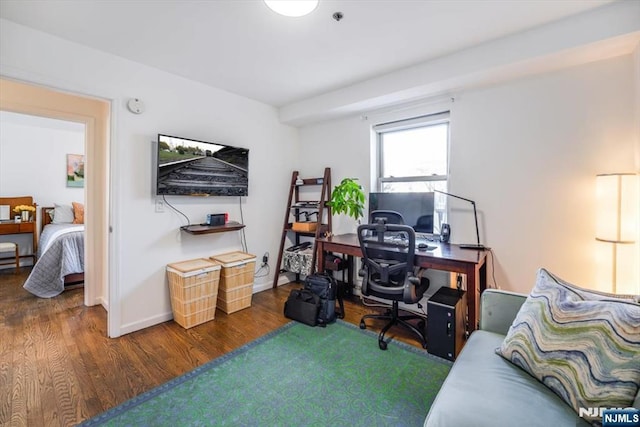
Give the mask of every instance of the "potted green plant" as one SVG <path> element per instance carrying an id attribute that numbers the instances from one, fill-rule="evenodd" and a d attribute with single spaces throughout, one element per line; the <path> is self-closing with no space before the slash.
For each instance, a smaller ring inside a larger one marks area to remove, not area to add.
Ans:
<path id="1" fill-rule="evenodd" d="M 345 214 L 353 218 L 357 221 L 363 216 L 365 204 L 365 194 L 361 186 L 356 182 L 358 178 L 344 178 L 339 185 L 335 186 L 332 192 L 331 199 L 328 203 L 332 210 L 332 214 Z"/>

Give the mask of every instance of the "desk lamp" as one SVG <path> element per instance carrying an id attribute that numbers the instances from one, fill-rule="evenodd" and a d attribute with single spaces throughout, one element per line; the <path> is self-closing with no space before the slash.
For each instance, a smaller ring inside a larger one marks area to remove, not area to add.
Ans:
<path id="1" fill-rule="evenodd" d="M 478 221 L 477 216 L 476 206 L 475 202 L 469 199 L 434 189 L 433 191 L 452 197 L 466 201 L 472 204 L 473 208 L 475 222 L 475 226 L 477 242 L 476 244 L 462 244 L 458 246 L 463 249 L 481 250 L 485 250 L 487 249 L 484 245 L 480 244 L 479 233 Z"/>

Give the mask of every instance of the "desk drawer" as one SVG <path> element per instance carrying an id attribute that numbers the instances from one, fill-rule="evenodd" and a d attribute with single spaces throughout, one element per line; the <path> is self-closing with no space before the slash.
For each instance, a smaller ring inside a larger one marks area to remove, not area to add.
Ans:
<path id="1" fill-rule="evenodd" d="M 34 222 L 23 222 L 15 225 L 19 225 L 19 232 L 22 233 L 29 233 L 34 231 Z"/>
<path id="2" fill-rule="evenodd" d="M 0 224 L 0 234 L 11 234 L 20 233 L 20 225 L 22 224 L 16 223 L 3 223 L 5 224 Z"/>

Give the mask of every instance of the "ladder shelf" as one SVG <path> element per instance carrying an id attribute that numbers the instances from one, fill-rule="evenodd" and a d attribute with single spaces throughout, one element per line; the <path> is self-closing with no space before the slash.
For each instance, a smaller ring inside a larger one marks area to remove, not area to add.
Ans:
<path id="1" fill-rule="evenodd" d="M 312 249 L 312 259 L 310 275 L 316 268 L 316 239 L 332 231 L 331 207 L 326 203 L 331 199 L 331 169 L 325 167 L 323 177 L 301 179 L 297 170 L 293 172 L 290 184 L 288 198 L 283 225 L 280 245 L 273 284 L 273 289 L 277 287 L 280 274 L 287 271 L 281 268 L 287 239 L 290 236 L 296 246 L 301 244 L 301 237 L 313 238 Z M 319 187 L 319 200 L 301 200 L 301 188 L 313 186 Z M 296 280 L 300 280 L 300 274 L 296 272 Z M 308 219 L 312 216 L 316 216 L 313 222 Z"/>

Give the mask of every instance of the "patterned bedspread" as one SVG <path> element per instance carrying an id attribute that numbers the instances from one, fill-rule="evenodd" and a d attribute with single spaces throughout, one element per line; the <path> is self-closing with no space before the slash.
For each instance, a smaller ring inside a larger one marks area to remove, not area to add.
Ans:
<path id="1" fill-rule="evenodd" d="M 80 273 L 84 271 L 84 226 L 68 224 L 49 224 L 44 228 L 40 241 L 40 246 L 38 250 L 38 259 L 24 285 L 24 289 L 39 297 L 50 298 L 58 295 L 64 291 L 64 276 L 74 273 Z"/>

